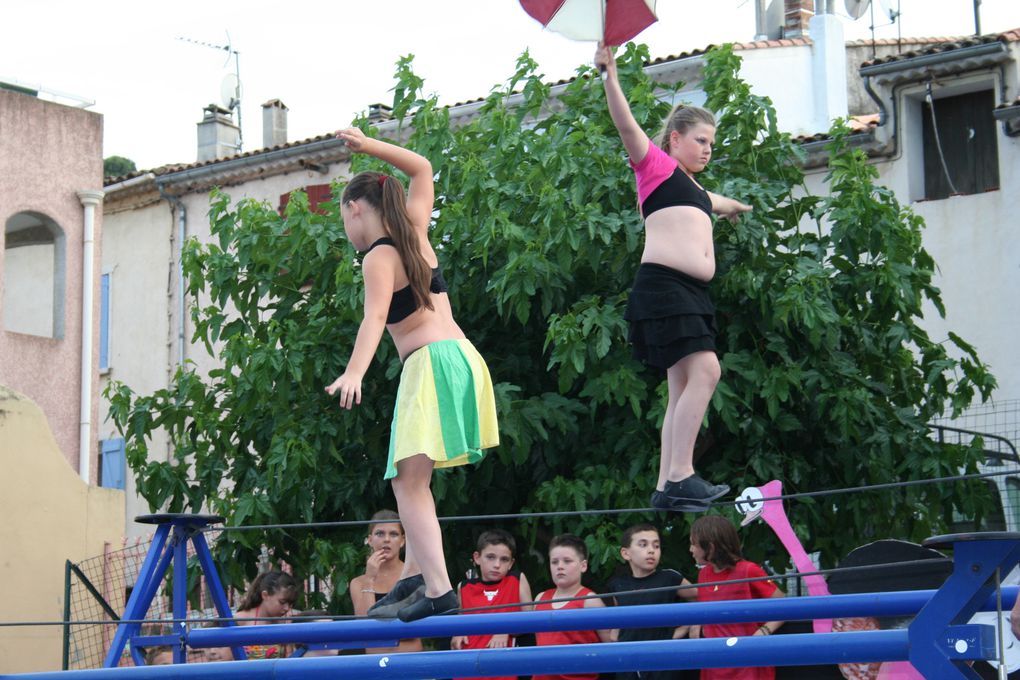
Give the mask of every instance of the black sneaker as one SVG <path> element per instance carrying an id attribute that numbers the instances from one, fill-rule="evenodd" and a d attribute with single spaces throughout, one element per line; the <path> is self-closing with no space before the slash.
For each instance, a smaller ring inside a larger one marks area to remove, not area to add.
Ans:
<path id="1" fill-rule="evenodd" d="M 453 589 L 436 598 L 425 597 L 399 610 L 397 616 L 401 621 L 409 622 L 421 619 L 429 616 L 445 614 L 457 609 L 459 605 L 457 594 Z"/>
<path id="2" fill-rule="evenodd" d="M 710 507 L 710 503 L 701 501 L 673 498 L 669 497 L 662 491 L 655 490 L 651 497 L 651 507 L 657 510 L 680 513 L 687 512 L 693 513 L 706 511 Z"/>
<path id="3" fill-rule="evenodd" d="M 406 597 L 398 601 L 377 606 L 368 611 L 368 616 L 374 618 L 393 618 L 397 616 L 400 610 L 425 598 L 425 585 L 420 585 Z"/>
<path id="4" fill-rule="evenodd" d="M 387 608 L 387 611 L 394 604 L 400 603 L 411 595 L 420 587 L 424 587 L 425 583 L 422 575 L 418 574 L 397 581 L 389 592 L 368 609 L 368 616 L 388 617 L 392 617 L 396 615 L 396 609 L 392 609 L 392 613 L 387 614 L 383 614 L 376 612 L 381 608 Z"/>
<path id="5" fill-rule="evenodd" d="M 675 509 L 679 502 L 689 505 L 692 503 L 706 505 L 730 492 L 730 487 L 724 484 L 716 485 L 710 484 L 695 474 L 678 482 L 666 481 L 663 493 L 672 502 Z"/>

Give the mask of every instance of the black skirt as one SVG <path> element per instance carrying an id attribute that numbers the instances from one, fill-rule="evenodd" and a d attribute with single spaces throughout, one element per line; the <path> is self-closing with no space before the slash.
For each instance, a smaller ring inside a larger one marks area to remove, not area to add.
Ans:
<path id="1" fill-rule="evenodd" d="M 663 265 L 643 262 L 639 268 L 628 301 L 624 317 L 630 324 L 628 340 L 632 344 L 634 356 L 648 366 L 664 371 L 686 356 L 701 351 L 716 351 L 715 339 L 717 332 L 715 324 L 715 309 L 708 294 L 708 283 Z"/>

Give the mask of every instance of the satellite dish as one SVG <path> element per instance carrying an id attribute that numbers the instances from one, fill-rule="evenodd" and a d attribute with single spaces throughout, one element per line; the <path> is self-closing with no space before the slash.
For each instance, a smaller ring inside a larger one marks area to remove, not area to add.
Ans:
<path id="1" fill-rule="evenodd" d="M 871 0 L 844 0 L 846 10 L 849 16 L 855 20 L 860 18 L 868 10 Z"/>
<path id="2" fill-rule="evenodd" d="M 880 3 L 883 13 L 889 18 L 890 22 L 895 23 L 900 14 L 899 7 L 899 3 L 897 0 L 897 8 L 893 10 L 892 4 L 892 0 L 880 0 Z"/>
<path id="3" fill-rule="evenodd" d="M 229 73 L 223 77 L 221 85 L 221 100 L 225 108 L 232 111 L 240 104 L 241 94 L 241 84 L 236 74 Z"/>

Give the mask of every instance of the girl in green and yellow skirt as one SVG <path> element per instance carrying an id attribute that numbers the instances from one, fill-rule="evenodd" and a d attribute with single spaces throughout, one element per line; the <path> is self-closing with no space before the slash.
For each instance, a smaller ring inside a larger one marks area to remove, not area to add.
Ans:
<path id="1" fill-rule="evenodd" d="M 362 266 L 365 289 L 364 315 L 346 371 L 325 389 L 331 395 L 338 394 L 341 408 L 350 409 L 361 401 L 361 382 L 386 328 L 404 364 L 398 389 L 385 476 L 391 481 L 406 539 L 405 562 L 400 581 L 368 611 L 370 616 L 397 616 L 406 622 L 456 609 L 458 602 L 447 573 L 441 534 L 430 484 L 433 469 L 480 461 L 484 449 L 498 445 L 494 395 L 486 364 L 455 321 L 437 256 L 427 237 L 434 201 L 433 171 L 429 160 L 407 149 L 366 137 L 362 131 L 351 127 L 337 133 L 352 152 L 365 153 L 385 161 L 410 177 L 407 193 L 398 179 L 378 172 L 363 172 L 351 179 L 342 196 L 341 214 L 347 236 L 358 251 L 364 251 Z"/>

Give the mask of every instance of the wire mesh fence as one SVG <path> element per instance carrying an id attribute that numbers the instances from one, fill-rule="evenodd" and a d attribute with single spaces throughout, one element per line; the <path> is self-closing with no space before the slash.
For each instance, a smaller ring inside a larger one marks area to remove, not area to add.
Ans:
<path id="1" fill-rule="evenodd" d="M 946 443 L 967 445 L 978 439 L 984 452 L 984 460 L 978 470 L 983 473 L 1001 473 L 984 480 L 996 505 L 996 511 L 978 527 L 969 526 L 968 518 L 958 517 L 954 530 L 1020 531 L 1020 457 L 1015 444 L 1020 440 L 1020 400 L 1001 400 L 971 407 L 955 418 L 945 417 L 933 423 L 933 436 Z"/>
<path id="2" fill-rule="evenodd" d="M 116 621 L 125 608 L 151 543 L 150 536 L 125 540 L 123 547 L 67 566 L 69 572 L 67 597 L 69 621 Z M 101 667 L 116 630 L 114 624 L 73 624 L 65 630 L 65 669 L 75 670 Z M 199 584 L 188 599 L 187 618 L 209 618 L 215 616 L 203 577 L 199 577 Z M 144 618 L 155 620 L 172 618 L 172 605 L 167 582 L 163 583 Z M 169 634 L 169 626 L 155 623 L 143 627 L 143 634 L 151 635 Z M 133 665 L 126 649 L 120 665 Z M 188 558 L 194 557 L 194 548 L 189 543 Z"/>

